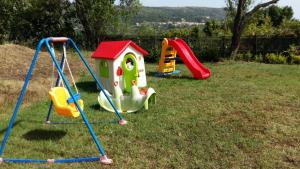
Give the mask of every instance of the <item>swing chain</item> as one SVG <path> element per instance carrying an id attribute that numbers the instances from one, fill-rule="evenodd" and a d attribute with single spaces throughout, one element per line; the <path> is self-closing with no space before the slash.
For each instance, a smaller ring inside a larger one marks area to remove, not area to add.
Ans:
<path id="1" fill-rule="evenodd" d="M 69 64 L 67 56 L 66 47 L 66 43 L 64 43 L 63 46 L 63 56 L 64 60 L 62 66 L 62 72 L 64 72 L 65 66 L 66 64 L 67 66 L 67 68 L 70 74 L 70 76 L 72 80 L 72 82 L 75 88 L 77 94 L 79 93 L 78 88 L 77 88 L 75 80 Z M 51 84 L 51 88 L 55 87 L 54 86 L 54 80 L 53 80 L 55 75 L 54 70 L 55 72 L 55 66 L 53 61 L 52 64 L 53 62 L 52 67 L 52 73 Z M 59 78 L 58 86 L 60 86 L 65 87 L 63 82 L 62 79 L 61 75 L 58 72 Z M 51 45 L 51 49 L 55 57 L 56 57 L 53 42 Z"/>

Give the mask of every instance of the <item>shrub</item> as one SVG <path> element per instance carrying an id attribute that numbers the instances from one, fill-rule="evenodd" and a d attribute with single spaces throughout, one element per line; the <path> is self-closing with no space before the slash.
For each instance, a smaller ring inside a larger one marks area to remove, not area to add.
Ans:
<path id="1" fill-rule="evenodd" d="M 155 63 L 159 61 L 160 60 L 160 56 L 161 54 L 160 50 L 153 48 L 150 50 L 149 49 L 149 54 L 146 58 L 145 56 L 145 61 L 149 63 Z"/>
<path id="2" fill-rule="evenodd" d="M 266 60 L 267 62 L 272 64 L 276 63 L 276 54 L 272 53 L 268 53 L 270 54 L 266 54 Z"/>
<path id="3" fill-rule="evenodd" d="M 287 60 L 287 58 L 282 55 L 277 55 L 273 53 L 269 53 L 271 54 L 267 54 L 266 57 L 267 62 L 273 64 L 286 64 Z"/>
<path id="4" fill-rule="evenodd" d="M 198 58 L 201 62 L 202 61 L 217 62 L 221 60 L 220 59 L 222 58 L 220 51 L 217 49 L 205 49 L 207 50 L 202 50 L 202 53 L 201 51 L 199 52 L 195 52 L 195 54 Z"/>
<path id="5" fill-rule="evenodd" d="M 264 60 L 263 56 L 260 52 L 260 54 L 255 55 L 255 61 L 258 62 L 263 62 Z"/>
<path id="6" fill-rule="evenodd" d="M 295 55 L 299 54 L 299 50 L 298 52 L 299 46 L 291 45 L 290 44 L 288 51 L 289 54 L 291 55 Z"/>
<path id="7" fill-rule="evenodd" d="M 234 59 L 237 60 L 243 60 L 244 56 L 244 54 L 242 53 L 238 53 Z"/>
<path id="8" fill-rule="evenodd" d="M 236 60 L 245 61 L 250 62 L 248 61 L 253 61 L 253 56 L 251 52 L 249 51 L 245 53 L 238 53 L 234 59 Z"/>
<path id="9" fill-rule="evenodd" d="M 286 64 L 287 62 L 287 58 L 281 55 L 278 55 L 277 58 L 277 63 L 280 64 Z"/>
<path id="10" fill-rule="evenodd" d="M 292 63 L 295 64 L 300 64 L 300 55 L 292 55 Z"/>
<path id="11" fill-rule="evenodd" d="M 252 53 L 249 51 L 243 55 L 243 60 L 246 61 L 252 61 Z"/>

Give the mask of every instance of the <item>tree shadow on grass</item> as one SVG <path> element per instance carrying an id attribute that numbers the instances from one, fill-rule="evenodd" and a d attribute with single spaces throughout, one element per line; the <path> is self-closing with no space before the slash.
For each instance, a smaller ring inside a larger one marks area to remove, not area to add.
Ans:
<path id="1" fill-rule="evenodd" d="M 13 128 L 19 124 L 19 123 L 23 121 L 21 120 L 17 120 L 19 121 L 15 121 L 12 128 Z M 0 135 L 4 134 L 7 130 L 7 128 L 0 130 Z"/>
<path id="2" fill-rule="evenodd" d="M 155 72 L 151 71 L 153 72 L 149 72 L 148 71 L 147 76 L 150 76 L 158 78 L 173 79 L 183 79 L 194 80 L 196 79 L 191 76 L 182 75 L 178 74 L 172 75 L 159 76 L 158 77 L 157 72 Z"/>
<path id="3" fill-rule="evenodd" d="M 89 107 L 92 108 L 94 110 L 98 110 L 102 109 L 99 104 L 94 104 Z"/>
<path id="4" fill-rule="evenodd" d="M 98 104 L 94 104 L 89 107 L 92 109 L 98 111 L 104 113 L 102 112 L 107 113 L 111 113 L 109 112 L 103 108 Z"/>
<path id="5" fill-rule="evenodd" d="M 83 81 L 85 82 L 80 82 L 76 83 L 76 87 L 77 86 L 79 90 L 83 90 L 83 91 L 91 93 L 95 93 L 99 92 L 99 91 L 96 86 L 96 83 L 93 81 Z"/>
<path id="6" fill-rule="evenodd" d="M 24 138 L 27 140 L 38 140 L 36 141 L 43 140 L 59 140 L 65 136 L 66 135 L 66 131 L 52 130 L 36 129 L 34 130 L 32 130 L 23 135 L 23 139 Z"/>

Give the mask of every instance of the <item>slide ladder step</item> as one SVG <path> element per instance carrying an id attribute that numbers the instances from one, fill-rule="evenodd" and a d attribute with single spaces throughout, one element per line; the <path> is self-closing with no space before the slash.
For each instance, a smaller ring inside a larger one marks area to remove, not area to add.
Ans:
<path id="1" fill-rule="evenodd" d="M 173 68 L 166 68 L 162 71 L 165 73 L 172 72 L 176 70 Z"/>
<path id="2" fill-rule="evenodd" d="M 171 61 L 177 60 L 175 56 L 174 58 L 165 58 L 165 62 L 168 61 L 166 62 Z"/>
<path id="3" fill-rule="evenodd" d="M 166 63 L 165 62 L 164 67 L 174 67 L 175 65 L 175 64 L 171 62 L 170 63 Z"/>
<path id="4" fill-rule="evenodd" d="M 165 57 L 176 57 L 175 54 L 171 54 L 173 53 L 169 54 L 166 54 Z"/>

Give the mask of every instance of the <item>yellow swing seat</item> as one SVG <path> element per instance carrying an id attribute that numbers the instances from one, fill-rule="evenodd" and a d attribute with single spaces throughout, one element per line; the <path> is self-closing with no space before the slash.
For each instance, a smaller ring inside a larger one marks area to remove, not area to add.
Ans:
<path id="1" fill-rule="evenodd" d="M 68 104 L 67 100 L 70 98 L 70 94 L 69 94 L 68 90 L 63 87 L 53 87 L 49 92 L 50 99 L 52 100 L 54 107 L 54 109 L 59 115 L 69 117 L 78 117 L 80 114 L 80 112 L 78 111 L 76 106 L 75 103 Z M 83 100 L 79 98 L 78 102 L 82 110 L 83 110 L 84 106 Z"/>

